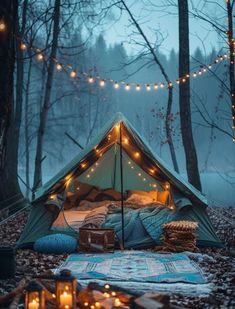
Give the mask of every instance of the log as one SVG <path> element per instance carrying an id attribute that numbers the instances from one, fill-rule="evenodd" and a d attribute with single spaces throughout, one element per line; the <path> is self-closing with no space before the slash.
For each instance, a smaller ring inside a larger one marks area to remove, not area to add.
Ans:
<path id="1" fill-rule="evenodd" d="M 20 294 L 20 296 L 28 283 L 29 282 L 25 279 L 22 279 L 19 283 L 19 285 L 13 290 L 9 293 L 5 295 L 1 296 L 0 297 L 0 306 L 3 305 L 5 306 L 9 304 L 13 298 Z"/>

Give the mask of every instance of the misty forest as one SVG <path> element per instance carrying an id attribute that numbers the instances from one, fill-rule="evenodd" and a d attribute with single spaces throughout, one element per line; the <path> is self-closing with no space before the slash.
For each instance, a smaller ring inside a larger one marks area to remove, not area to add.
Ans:
<path id="1" fill-rule="evenodd" d="M 226 308 L 235 307 L 234 273 L 235 253 L 235 231 L 235 72 L 235 1 L 179 0 L 154 1 L 150 0 L 39 0 L 1 0 L 0 5 L 0 248 L 0 307 L 7 308 Z M 93 272 L 81 267 L 81 260 L 93 266 Z M 169 271 L 167 263 L 175 264 Z"/>

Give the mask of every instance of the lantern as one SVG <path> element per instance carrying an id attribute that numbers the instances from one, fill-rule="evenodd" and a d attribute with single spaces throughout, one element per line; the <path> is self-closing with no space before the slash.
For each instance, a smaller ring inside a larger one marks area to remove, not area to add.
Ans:
<path id="1" fill-rule="evenodd" d="M 76 307 L 76 278 L 71 275 L 71 271 L 66 269 L 65 269 L 60 272 L 60 275 L 56 276 L 56 290 L 57 308 L 71 309 Z"/>
<path id="2" fill-rule="evenodd" d="M 29 283 L 29 284 L 26 288 L 25 307 L 27 309 L 44 309 L 45 307 L 45 297 L 43 288 L 38 284 L 34 281 L 33 281 Z"/>

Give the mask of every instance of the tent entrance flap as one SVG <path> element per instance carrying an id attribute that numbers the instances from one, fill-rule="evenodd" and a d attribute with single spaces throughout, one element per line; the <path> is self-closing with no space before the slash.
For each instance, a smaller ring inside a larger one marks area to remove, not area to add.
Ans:
<path id="1" fill-rule="evenodd" d="M 112 147 L 105 153 L 92 165 L 83 173 L 77 177 L 77 180 L 86 183 L 96 186 L 102 189 L 111 188 L 121 192 L 121 181 L 120 150 L 120 146 L 117 144 Z M 160 183 L 150 175 L 145 172 L 140 166 L 131 159 L 123 148 L 122 155 L 123 172 L 123 188 L 124 192 L 128 190 L 141 190 L 145 191 L 156 190 L 162 190 L 162 184 Z"/>

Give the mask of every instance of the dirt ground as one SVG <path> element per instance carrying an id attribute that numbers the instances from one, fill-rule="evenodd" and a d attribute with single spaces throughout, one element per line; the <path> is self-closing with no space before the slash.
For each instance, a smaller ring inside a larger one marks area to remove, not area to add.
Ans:
<path id="1" fill-rule="evenodd" d="M 197 262 L 209 277 L 214 286 L 210 295 L 206 297 L 190 297 L 186 295 L 170 293 L 170 301 L 172 305 L 176 305 L 180 308 L 235 308 L 235 233 L 234 229 L 235 215 L 235 208 L 214 208 L 214 210 L 209 208 L 208 213 L 212 221 L 219 238 L 225 243 L 225 248 L 221 249 L 209 248 L 200 249 L 200 253 L 203 253 L 208 258 L 196 259 Z M 4 280 L 0 280 L 0 295 L 11 291 L 19 282 L 24 277 L 32 277 L 41 274 L 50 269 L 57 267 L 66 257 L 66 255 L 51 255 L 38 253 L 31 250 L 17 250 L 16 255 L 16 272 L 15 279 Z M 24 212 L 19 214 L 14 218 L 5 223 L 0 226 L 0 245 L 14 245 L 19 237 L 27 220 L 28 213 Z"/>

